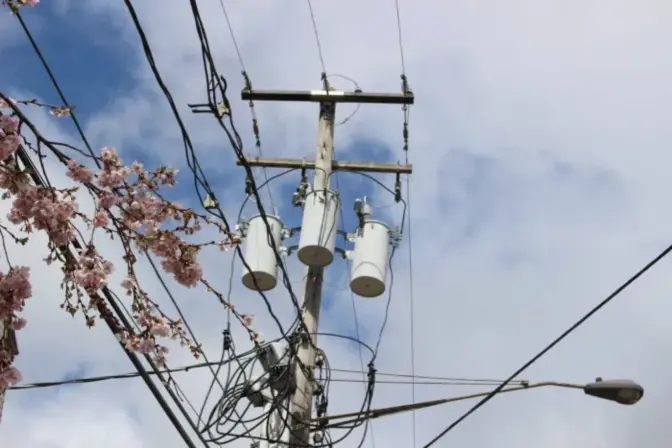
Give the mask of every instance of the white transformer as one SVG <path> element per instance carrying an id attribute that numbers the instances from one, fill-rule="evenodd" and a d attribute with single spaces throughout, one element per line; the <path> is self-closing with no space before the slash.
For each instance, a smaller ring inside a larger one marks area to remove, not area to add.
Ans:
<path id="1" fill-rule="evenodd" d="M 276 216 L 266 215 L 276 248 L 273 248 L 269 240 L 267 228 L 261 216 L 257 215 L 247 220 L 245 259 L 250 269 L 243 266 L 243 270 L 242 283 L 248 288 L 253 290 L 266 291 L 273 289 L 277 284 L 277 269 L 278 267 L 275 253 L 279 249 L 282 235 L 283 224 Z M 255 288 L 255 278 L 257 285 Z"/>
<path id="2" fill-rule="evenodd" d="M 336 193 L 330 190 L 311 191 L 305 199 L 303 210 L 303 221 L 300 234 L 299 248 L 297 254 L 300 261 L 304 264 L 311 267 L 325 267 L 332 263 L 337 233 L 337 220 L 340 204 L 340 200 Z"/>
<path id="3" fill-rule="evenodd" d="M 350 287 L 352 292 L 360 296 L 370 298 L 379 296 L 385 292 L 391 230 L 386 224 L 380 221 L 368 219 L 364 223 L 362 227 L 357 230 L 354 241 L 354 250 L 350 251 L 351 265 L 351 278 Z"/>

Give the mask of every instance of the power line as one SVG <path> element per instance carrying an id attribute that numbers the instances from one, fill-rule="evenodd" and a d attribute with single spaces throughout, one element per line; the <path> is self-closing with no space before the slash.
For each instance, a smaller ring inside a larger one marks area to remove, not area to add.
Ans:
<path id="1" fill-rule="evenodd" d="M 64 106 L 69 109 L 70 115 L 79 135 L 96 164 L 100 167 L 100 162 L 96 159 L 95 155 L 71 106 L 67 100 L 55 76 L 19 12 L 15 14 L 32 47 L 48 75 Z M 146 384 L 161 406 L 164 412 L 169 418 L 188 446 L 192 447 L 196 446 L 184 429 L 172 410 L 161 394 L 136 354 L 129 351 L 120 343 L 134 366 L 143 378 Z M 179 399 L 169 386 L 167 382 L 158 371 L 158 367 L 149 355 L 145 354 L 145 359 L 152 369 L 159 377 L 165 388 L 192 428 L 195 429 L 195 425 L 182 405 Z M 122 311 L 107 287 L 102 287 L 101 291 L 124 328 L 130 329 L 130 323 Z M 24 148 L 22 146 L 17 153 L 25 167 L 32 171 L 30 174 L 36 185 L 45 186 L 45 182 L 41 177 Z M 115 335 L 119 330 L 112 314 L 101 304 L 98 309 L 111 330 Z M 68 245 L 59 248 L 66 258 L 75 259 Z M 77 250 L 81 250 L 83 246 L 76 240 L 72 240 L 72 246 Z"/>
<path id="2" fill-rule="evenodd" d="M 565 338 L 616 297 L 649 270 L 668 255 L 672 250 L 672 245 L 670 245 L 640 270 L 626 281 L 596 306 L 553 341 L 537 354 L 523 365 L 506 380 L 497 387 L 465 413 L 435 437 L 423 447 L 427 448 L 433 445 L 455 427 L 489 401 L 515 378 L 543 356 Z"/>
<path id="3" fill-rule="evenodd" d="M 355 332 L 357 339 L 361 339 L 360 333 L 359 322 L 354 294 L 354 293 L 350 288 L 350 297 L 353 314 L 353 321 L 355 328 Z M 364 370 L 364 362 L 362 350 L 362 346 L 357 344 L 361 372 L 362 382 L 366 384 L 366 373 Z M 375 448 L 375 439 L 373 426 L 373 422 L 367 420 L 367 423 L 371 429 L 370 434 L 371 444 L 373 448 Z M 348 260 L 346 269 L 347 271 L 348 284 L 350 284 L 352 280 L 351 265 L 353 261 Z M 337 189 L 340 191 L 340 177 L 338 172 L 334 175 Z M 345 220 L 343 208 L 341 206 L 340 213 L 341 222 L 345 224 Z M 334 158 L 336 158 L 336 148 L 334 148 Z"/>
<path id="4" fill-rule="evenodd" d="M 314 33 L 316 40 L 318 53 L 322 69 L 322 73 L 326 75 L 327 73 L 322 50 L 321 43 L 318 31 L 317 25 L 311 0 L 306 0 L 308 5 Z"/>
<path id="5" fill-rule="evenodd" d="M 208 195 L 214 198 L 215 194 L 210 186 L 199 162 L 191 139 L 170 91 L 166 85 L 156 65 L 151 47 L 131 1 L 124 0 L 141 42 L 145 56 L 156 81 L 169 104 L 182 135 L 187 163 L 193 175 L 195 191 L 202 205 L 205 199 L 199 188 L 203 188 Z M 194 1 L 190 1 L 202 49 L 206 71 L 206 85 L 211 86 L 226 81 L 214 72 L 214 65 L 198 10 L 198 6 Z M 232 131 L 226 128 L 221 117 L 217 115 L 219 124 L 224 128 L 231 144 L 240 160 L 245 160 L 242 154 L 242 141 L 232 122 L 232 117 L 229 113 L 229 121 L 233 129 Z M 276 258 L 283 274 L 283 283 L 288 290 L 296 309 L 300 309 L 297 298 L 289 283 L 289 278 L 280 253 L 276 250 Z M 251 178 L 252 188 L 260 213 L 269 233 L 269 224 L 258 193 L 249 165 L 247 165 L 247 174 Z M 217 201 L 213 211 L 208 209 L 207 212 L 221 220 L 226 230 L 231 232 L 231 226 Z M 283 335 L 287 334 L 277 316 L 273 311 L 271 303 L 261 290 L 257 291 L 264 301 L 271 316 L 274 320 Z M 237 244 L 234 250 L 246 269 L 250 269 L 249 265 L 245 260 L 240 248 Z M 210 87 L 208 87 L 209 101 L 209 106 L 215 111 L 217 101 L 211 97 Z M 228 103 L 225 96 L 225 88 L 220 87 L 223 100 L 229 110 Z"/>
<path id="6" fill-rule="evenodd" d="M 57 381 L 39 382 L 9 387 L 8 390 L 23 390 L 44 388 L 75 384 L 85 384 L 101 382 L 112 380 L 121 379 L 135 378 L 141 375 L 139 372 L 131 372 L 127 373 L 87 377 Z M 150 375 L 155 375 L 161 373 L 169 373 L 186 372 L 193 370 L 220 364 L 218 363 L 200 363 L 197 364 L 169 369 L 160 370 L 157 372 L 146 372 Z M 227 364 L 234 360 L 230 359 L 221 364 Z"/>
<path id="7" fill-rule="evenodd" d="M 164 412 L 183 439 L 189 448 L 196 448 L 195 444 L 185 430 L 175 414 L 157 388 L 138 356 L 129 350 L 119 341 L 120 345 L 137 371 L 138 375 L 142 377 L 145 383 L 162 408 Z M 34 183 L 41 186 L 45 185 L 32 161 L 23 147 L 20 147 L 16 154 L 28 171 Z M 149 355 L 144 355 L 147 361 L 161 381 L 171 397 L 193 429 L 195 426 L 177 397 L 160 374 L 156 365 Z M 120 332 L 114 317 L 103 304 L 99 297 L 95 302 L 98 310 L 106 323 L 115 336 Z M 103 287 L 101 291 L 124 328 L 130 328 L 130 324 L 107 288 Z M 76 260 L 69 246 L 63 246 L 58 248 L 67 260 Z M 72 241 L 72 246 L 77 250 L 81 250 L 82 246 L 76 239 Z"/>
<path id="8" fill-rule="evenodd" d="M 384 372 L 376 372 L 376 376 L 381 376 L 405 378 L 411 378 L 430 381 L 416 382 L 416 384 L 437 385 L 467 385 L 471 386 L 478 385 L 501 384 L 506 380 L 490 379 L 468 378 L 414 375 Z M 125 373 L 86 377 L 56 381 L 38 382 L 9 387 L 8 390 L 22 390 L 54 387 L 64 385 L 97 383 L 111 380 L 135 378 L 142 375 L 137 372 L 129 372 Z M 214 366 L 223 366 L 244 359 L 257 352 L 257 349 L 253 349 L 221 362 L 206 362 L 160 370 L 156 372 L 146 372 L 150 375 L 178 373 L 191 371 Z M 347 369 L 329 368 L 333 372 L 358 374 L 367 373 L 364 371 Z M 377 383 L 386 384 L 413 384 L 409 381 L 377 381 Z M 343 382 L 362 382 L 362 380 L 345 378 L 337 379 L 331 378 L 330 381 Z M 528 382 L 523 380 L 509 381 L 514 384 L 522 384 Z"/>
<path id="9" fill-rule="evenodd" d="M 404 378 L 412 378 L 426 380 L 431 380 L 449 382 L 461 382 L 484 383 L 495 383 L 499 384 L 505 380 L 488 378 L 484 379 L 480 378 L 453 377 L 431 376 L 410 374 L 406 374 L 383 372 L 376 372 L 376 376 L 382 376 Z M 331 371 L 336 372 L 357 374 L 361 373 L 360 371 L 348 369 L 342 369 L 332 368 Z M 524 380 L 514 380 L 510 383 L 524 383 Z"/>
<path id="10" fill-rule="evenodd" d="M 394 0 L 395 6 L 397 23 L 398 33 L 398 39 L 401 58 L 402 72 L 404 75 L 406 74 L 405 61 L 403 41 L 402 35 L 401 16 L 399 2 L 399 0 Z"/>
<path id="11" fill-rule="evenodd" d="M 409 277 L 409 310 L 410 332 L 410 345 L 411 371 L 414 376 L 415 372 L 415 343 L 414 312 L 414 283 L 412 239 L 410 185 L 410 175 L 406 175 L 406 199 L 408 206 L 408 235 Z M 398 41 L 402 74 L 402 89 L 406 92 L 408 88 L 403 40 L 401 13 L 399 0 L 394 0 L 398 37 Z M 405 160 L 408 165 L 408 134 L 410 111 L 408 106 L 404 105 L 402 110 L 404 115 L 403 130 Z M 413 447 L 415 448 L 417 443 L 416 420 L 416 413 L 414 409 L 411 415 L 412 421 L 412 433 Z M 416 397 L 415 384 L 411 385 L 411 395 L 412 403 L 416 403 Z"/>
<path id="12" fill-rule="evenodd" d="M 220 4 L 235 51 L 242 70 L 242 74 L 246 83 L 246 87 L 250 89 L 252 88 L 246 67 L 243 60 L 241 51 L 232 26 L 229 15 L 223 0 L 220 0 Z M 256 145 L 258 149 L 259 157 L 263 157 L 262 149 L 259 134 L 259 130 L 258 119 L 254 105 L 254 101 L 249 100 L 249 106 L 252 117 L 253 131 L 256 141 Z M 268 187 L 267 192 L 269 198 L 269 202 L 272 208 L 276 208 L 275 207 L 271 190 Z M 268 182 L 268 176 L 266 168 L 262 167 L 261 169 L 264 176 L 264 180 Z"/>
<path id="13" fill-rule="evenodd" d="M 376 380 L 376 384 L 378 384 L 417 385 L 429 385 L 452 386 L 483 386 L 487 385 L 492 386 L 501 384 L 501 382 L 484 382 L 480 381 L 474 382 L 434 381 L 416 381 L 384 380 Z M 352 383 L 362 383 L 368 381 L 354 378 L 332 378 L 329 380 L 333 382 Z"/>
<path id="14" fill-rule="evenodd" d="M 79 136 L 97 165 L 100 167 L 100 164 L 96 158 L 91 146 L 88 141 L 72 107 L 67 100 L 57 80 L 39 47 L 33 37 L 29 29 L 25 23 L 19 11 L 17 9 L 14 13 L 31 45 L 46 72 L 64 107 L 68 108 L 71 118 Z"/>

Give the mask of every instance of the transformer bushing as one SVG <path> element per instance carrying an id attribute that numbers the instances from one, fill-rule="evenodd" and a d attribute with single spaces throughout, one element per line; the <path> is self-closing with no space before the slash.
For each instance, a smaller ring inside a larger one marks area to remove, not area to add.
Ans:
<path id="1" fill-rule="evenodd" d="M 303 218 L 297 255 L 300 261 L 304 264 L 311 267 L 326 267 L 332 263 L 337 233 L 337 218 L 340 208 L 340 200 L 337 194 L 329 189 L 319 191 L 311 191 L 305 199 L 303 210 Z"/>
<path id="2" fill-rule="evenodd" d="M 350 252 L 351 264 L 351 278 L 350 287 L 352 292 L 362 297 L 371 298 L 379 296 L 385 292 L 386 286 L 387 269 L 389 260 L 389 250 L 391 230 L 388 225 L 380 221 L 368 219 L 357 231 L 354 237 L 354 249 Z"/>
<path id="3" fill-rule="evenodd" d="M 248 288 L 252 290 L 267 291 L 273 289 L 277 284 L 277 267 L 276 252 L 280 247 L 283 225 L 279 218 L 269 215 L 265 215 L 270 228 L 270 232 L 277 247 L 273 247 L 270 242 L 269 233 L 262 217 L 258 215 L 251 218 L 247 221 L 245 256 L 245 260 L 249 266 L 249 270 L 243 265 L 242 283 Z"/>

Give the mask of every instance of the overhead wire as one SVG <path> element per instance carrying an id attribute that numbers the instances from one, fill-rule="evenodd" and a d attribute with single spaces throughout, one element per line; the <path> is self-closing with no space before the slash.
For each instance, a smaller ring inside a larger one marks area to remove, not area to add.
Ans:
<path id="1" fill-rule="evenodd" d="M 129 350 L 119 340 L 119 344 L 159 404 L 164 412 L 189 448 L 197 448 L 195 444 L 153 381 L 137 355 Z M 120 332 L 115 319 L 119 320 L 125 329 L 131 329 L 130 323 L 106 286 L 100 290 L 115 314 L 112 314 L 102 303 L 98 303 L 97 307 L 103 319 L 115 336 Z M 149 355 L 144 355 L 145 359 L 152 369 L 192 429 L 196 430 L 196 425 L 190 418 L 188 413 L 159 370 L 156 364 Z M 16 154 L 36 185 L 44 186 L 45 184 L 29 156 L 23 147 L 20 147 Z M 67 259 L 75 260 L 69 245 L 58 248 Z M 71 243 L 75 250 L 80 250 L 84 247 L 75 238 Z"/>
<path id="2" fill-rule="evenodd" d="M 217 88 L 227 110 L 231 111 L 226 96 L 226 80 L 217 74 L 209 47 L 205 30 L 202 23 L 196 2 L 192 0 L 190 1 L 202 49 L 204 66 L 208 91 L 209 104 L 214 114 L 216 110 L 215 105 L 219 103 L 216 97 Z M 242 141 L 233 124 L 231 113 L 228 113 L 228 120 L 229 130 L 220 115 L 215 114 L 221 127 L 225 131 L 241 165 L 246 169 L 251 185 L 251 189 L 261 216 L 266 226 L 271 247 L 276 247 L 264 209 L 249 166 L 242 152 Z M 198 194 L 198 185 L 204 186 L 204 174 L 197 161 L 195 153 L 187 137 L 186 130 L 174 109 L 175 114 L 183 131 L 189 164 L 193 171 Z M 300 311 L 296 297 L 292 290 L 287 273 L 279 253 L 275 251 L 276 259 L 283 275 L 283 282 L 291 297 L 295 307 Z M 132 14 L 136 27 L 141 37 L 146 54 L 151 51 L 136 17 Z M 153 60 L 148 54 L 148 60 L 161 87 L 160 77 L 153 65 Z M 244 265 L 249 269 L 238 246 L 236 250 Z M 305 323 L 300 319 L 299 324 L 301 331 L 306 332 Z M 222 212 L 218 208 L 219 216 L 228 228 Z M 288 333 L 282 330 L 282 325 L 276 320 L 285 339 Z M 169 92 L 161 86 L 172 105 Z M 272 315 L 271 307 L 264 295 L 260 293 L 266 302 Z M 290 351 L 293 347 L 288 339 Z M 125 0 L 128 6 L 131 1 Z M 306 369 L 301 364 L 299 368 Z"/>
<path id="3" fill-rule="evenodd" d="M 232 129 L 228 129 L 221 116 L 215 115 L 218 122 L 227 135 L 240 163 L 246 171 L 250 185 L 250 189 L 255 197 L 260 216 L 266 227 L 269 244 L 274 250 L 277 263 L 281 270 L 284 285 L 287 290 L 298 313 L 300 316 L 301 308 L 291 286 L 291 282 L 282 258 L 279 252 L 261 201 L 249 166 L 242 152 L 242 142 L 235 128 L 231 114 L 228 115 L 228 125 Z M 206 66 L 206 79 L 219 90 L 221 97 L 225 100 L 227 84 L 225 79 L 217 74 L 213 59 L 208 47 L 206 32 L 203 27 L 196 2 L 192 0 L 191 3 L 197 30 L 202 46 L 204 62 Z M 293 337 L 298 333 L 310 334 L 303 319 L 298 319 L 298 329 L 292 333 Z M 293 357 L 296 355 L 296 347 L 283 331 L 284 336 Z M 300 359 L 295 358 L 297 365 L 306 375 L 310 375 L 310 369 L 302 363 Z M 208 90 L 211 110 L 216 109 L 211 105 L 215 104 L 214 91 Z M 244 265 L 249 268 L 239 251 L 239 256 Z M 310 344 L 315 346 L 311 339 Z M 266 305 L 270 308 L 270 302 Z M 252 280 L 256 283 L 256 278 Z M 257 284 L 255 289 L 259 289 Z"/>
<path id="4" fill-rule="evenodd" d="M 359 322 L 354 294 L 351 288 L 349 292 L 353 315 L 353 323 L 355 327 L 355 332 L 357 339 L 361 340 Z M 361 345 L 357 345 L 361 372 L 363 382 L 366 382 L 366 372 L 364 372 L 364 360 Z M 367 425 L 371 427 L 370 436 L 372 448 L 375 448 L 375 437 L 373 427 L 373 422 L 367 421 Z M 352 281 L 351 267 L 352 261 L 348 259 L 346 270 L 347 270 L 347 275 L 348 283 L 349 285 Z M 337 188 L 340 192 L 339 174 L 337 172 L 334 177 Z M 343 209 L 341 206 L 340 211 L 341 222 L 345 224 L 345 219 Z M 336 150 L 334 147 L 334 158 L 336 158 Z"/>
<path id="5" fill-rule="evenodd" d="M 322 69 L 322 73 L 326 75 L 327 72 L 320 39 L 316 20 L 311 0 L 306 0 L 309 10 L 314 34 L 316 41 L 318 53 Z"/>
<path id="6" fill-rule="evenodd" d="M 488 402 L 511 382 L 515 378 L 536 362 L 563 340 L 624 291 L 642 276 L 672 252 L 672 245 L 670 245 L 642 268 L 617 288 L 598 304 L 539 352 L 519 368 L 509 377 L 461 416 L 457 419 L 425 445 L 424 448 L 428 448 L 436 443 L 450 431 Z"/>
<path id="7" fill-rule="evenodd" d="M 7 390 L 21 390 L 36 389 L 68 385 L 86 384 L 121 379 L 125 379 L 136 378 L 142 375 L 138 372 L 128 372 L 126 373 L 76 378 L 56 381 L 35 382 L 8 387 Z M 147 372 L 148 375 L 156 375 L 159 373 L 171 373 L 187 372 L 204 368 L 215 365 L 225 365 L 233 362 L 235 359 L 232 358 L 218 363 L 211 362 L 207 363 L 200 363 L 167 369 L 161 369 L 157 372 Z M 245 353 L 239 355 L 239 360 L 257 352 L 254 349 Z"/>
<path id="8" fill-rule="evenodd" d="M 166 95 L 169 102 L 178 121 L 182 130 L 183 136 L 184 141 L 185 139 L 185 145 L 190 147 L 187 152 L 191 151 L 192 158 L 190 159 L 189 154 L 187 158 L 187 162 L 190 166 L 194 172 L 194 180 L 196 188 L 197 193 L 202 200 L 199 191 L 198 186 L 204 187 L 207 192 L 211 192 L 204 174 L 200 166 L 197 161 L 189 140 L 186 130 L 181 122 L 173 101 L 170 95 L 167 91 L 167 87 L 163 83 L 157 73 L 155 71 L 155 75 L 157 75 L 157 80 L 160 86 Z M 318 49 L 320 53 L 320 57 L 324 69 L 324 63 L 321 52 L 321 46 L 319 42 L 319 37 L 317 34 L 317 30 L 314 19 L 314 15 L 312 10 L 312 6 L 309 0 L 309 4 L 311 11 L 311 17 L 313 20 L 314 28 L 318 42 Z M 137 17 L 132 10 L 132 5 L 130 5 L 130 2 L 126 2 L 129 9 L 137 27 L 139 24 Z M 143 38 L 143 47 L 145 47 L 145 52 L 147 55 L 148 43 Z M 154 66 L 153 59 L 150 54 L 148 57 L 148 61 L 150 62 L 150 66 Z M 242 255 L 239 254 L 244 264 L 246 260 L 242 259 Z M 67 105 L 69 104 L 63 99 L 64 104 Z M 243 161 L 244 163 L 244 157 L 239 156 Z M 224 214 L 219 209 L 220 215 Z M 82 132 L 82 136 L 85 141 L 85 138 Z M 200 171 L 200 176 L 196 173 Z M 192 7 L 194 6 L 194 2 L 192 2 Z M 242 144 L 240 149 L 242 152 Z M 258 200 L 259 207 L 261 205 Z M 211 68 L 215 68 L 212 65 Z M 88 147 L 88 142 L 84 141 L 86 142 Z M 239 140 L 239 137 L 236 138 Z M 153 69 L 156 67 L 152 67 Z M 263 216 L 263 209 L 262 214 Z"/>
<path id="9" fill-rule="evenodd" d="M 297 312 L 301 313 L 301 308 L 291 285 L 291 281 L 283 259 L 277 247 L 266 213 L 259 195 L 251 168 L 243 153 L 243 144 L 233 122 L 233 114 L 228 113 L 228 126 L 220 116 L 215 114 L 218 123 L 225 132 L 238 159 L 245 170 L 250 183 L 250 189 L 256 201 L 260 216 L 266 227 L 269 244 L 274 250 L 275 257 L 282 274 L 283 283 Z M 211 108 L 215 111 L 216 97 L 215 90 L 219 90 L 222 100 L 228 105 L 226 94 L 227 84 L 225 78 L 218 74 L 210 51 L 206 32 L 203 26 L 198 6 L 196 1 L 190 0 L 193 15 L 202 50 L 206 74 L 206 84 L 211 85 L 208 89 L 209 100 Z M 256 280 L 253 276 L 254 286 L 267 305 L 269 312 L 274 316 L 271 305 L 264 293 L 260 291 Z M 236 252 L 246 269 L 250 268 L 244 258 L 240 247 L 236 247 Z M 286 334 L 278 319 L 274 317 L 280 329 L 282 334 Z M 305 324 L 301 321 L 302 331 L 307 331 Z"/>
<path id="10" fill-rule="evenodd" d="M 410 190 L 410 181 L 411 177 L 408 173 L 406 185 L 406 199 L 408 206 L 408 235 L 409 279 L 409 309 L 411 373 L 415 375 L 415 330 L 414 326 L 415 322 L 414 309 L 414 286 L 412 230 Z M 402 74 L 402 87 L 405 93 L 408 91 L 407 77 L 404 46 L 403 39 L 401 13 L 399 0 L 394 0 L 398 35 L 398 42 Z M 402 134 L 404 142 L 403 147 L 406 165 L 409 161 L 408 152 L 408 138 L 410 113 L 410 109 L 407 104 L 402 107 L 404 117 Z M 417 447 L 417 429 L 416 412 L 414 409 L 411 414 L 412 424 L 412 433 L 413 447 Z M 412 403 L 416 403 L 416 393 L 414 382 L 411 386 L 411 393 Z"/>
<path id="11" fill-rule="evenodd" d="M 185 148 L 185 153 L 187 164 L 193 173 L 195 190 L 202 205 L 204 202 L 204 197 L 199 187 L 203 188 L 207 194 L 215 198 L 214 192 L 210 186 L 196 155 L 192 141 L 171 94 L 155 64 L 152 50 L 131 0 L 124 1 L 140 39 L 146 57 L 156 81 L 168 102 L 181 132 Z M 207 40 L 201 27 L 200 16 L 198 16 L 198 7 L 194 2 L 190 2 L 195 18 L 203 53 L 204 65 L 206 72 L 210 73 L 210 69 L 214 64 L 210 55 Z M 264 293 L 257 286 L 257 291 L 266 304 L 269 313 L 276 323 L 282 334 L 286 334 L 282 324 L 273 310 L 270 302 Z M 231 226 L 217 201 L 213 210 L 206 211 L 219 219 L 227 230 L 231 232 Z M 234 149 L 242 148 L 242 141 L 235 128 L 233 134 L 225 128 L 230 141 Z M 258 194 L 255 189 L 255 194 L 261 214 L 263 220 L 269 230 L 269 224 Z M 240 248 L 237 244 L 234 250 L 245 267 L 249 269 L 249 265 L 245 260 Z M 298 301 L 289 284 L 288 290 L 298 310 Z M 281 263 L 281 269 L 286 280 L 285 284 L 286 288 L 290 278 Z M 210 87 L 213 83 L 206 73 L 206 84 Z M 248 165 L 247 170 L 254 186 L 254 180 Z M 210 104 L 214 111 L 216 102 L 210 98 Z M 224 127 L 221 117 L 217 117 L 219 124 Z M 276 259 L 282 261 L 280 254 L 276 252 Z M 240 151 L 236 151 L 239 158 L 244 159 Z M 272 241 L 272 235 L 269 231 L 269 237 Z M 223 82 L 217 78 L 216 83 Z M 226 99 L 227 108 L 230 110 Z M 222 93 L 226 90 L 222 88 Z M 256 278 L 252 280 L 256 283 Z"/>
<path id="12" fill-rule="evenodd" d="M 219 0 L 220 6 L 225 19 L 226 23 L 242 72 L 247 88 L 251 90 L 252 88 L 251 82 L 244 62 L 240 48 L 238 44 L 228 12 L 223 0 Z M 253 130 L 255 136 L 259 157 L 263 157 L 263 153 L 259 133 L 258 119 L 254 105 L 254 102 L 250 99 L 249 104 L 250 111 L 252 116 Z M 269 204 L 275 209 L 272 192 L 269 188 L 267 192 L 269 199 Z M 266 167 L 260 167 L 264 177 L 264 181 L 268 182 L 268 175 Z"/>
<path id="13" fill-rule="evenodd" d="M 70 117 L 74 124 L 78 134 L 97 166 L 101 166 L 94 153 L 92 148 L 74 111 L 74 107 L 67 100 L 54 74 L 19 11 L 14 11 L 19 23 L 47 74 L 63 105 L 68 109 Z M 160 403 L 164 411 L 183 438 L 188 446 L 195 446 L 193 442 L 165 402 L 162 402 L 163 398 L 153 384 L 145 369 L 135 355 L 126 350 L 132 363 L 144 373 L 145 382 Z M 164 385 L 169 394 L 193 429 L 195 425 L 175 394 L 170 388 L 167 381 L 163 379 L 156 364 L 149 355 L 144 355 L 145 359 Z M 121 310 L 107 287 L 103 287 L 101 291 L 126 329 L 130 329 L 130 323 Z M 19 156 L 24 164 L 33 171 L 31 175 L 36 183 L 45 185 L 29 157 L 23 148 L 20 148 Z M 72 244 L 77 250 L 79 244 L 78 240 L 73 240 Z M 60 248 L 67 252 L 69 247 Z M 113 327 L 109 328 L 114 331 Z"/>
<path id="14" fill-rule="evenodd" d="M 169 375 L 168 382 L 168 388 L 171 384 L 175 389 L 176 395 L 180 401 L 184 401 L 194 414 L 194 416 L 199 415 L 195 408 L 195 407 L 182 388 L 171 376 L 172 370 L 166 361 L 164 361 L 164 365 L 165 369 L 160 369 L 156 372 L 147 372 L 150 374 L 161 374 L 166 373 Z M 128 308 L 120 298 L 113 290 L 109 290 L 109 291 L 123 311 L 128 320 L 137 331 L 142 332 L 137 322 L 128 309 Z M 206 357 L 206 364 L 208 361 Z"/>
<path id="15" fill-rule="evenodd" d="M 7 387 L 6 390 L 29 390 L 72 385 L 90 384 L 115 380 L 137 378 L 141 376 L 138 371 L 115 374 L 74 378 L 64 380 L 35 382 Z M 419 381 L 415 384 L 457 386 L 499 385 L 506 380 L 471 378 L 457 378 L 434 376 L 425 376 L 419 375 L 413 378 L 417 380 L 431 380 L 429 381 Z M 217 362 L 206 362 L 166 369 L 161 369 L 158 373 L 186 373 L 212 366 L 224 366 L 243 359 L 255 354 L 258 350 L 254 349 L 240 354 L 235 357 Z M 377 376 L 412 378 L 411 375 L 383 372 L 377 372 Z M 366 372 L 357 370 L 330 368 L 331 372 L 353 373 L 358 375 Z M 355 378 L 333 378 L 329 381 L 358 383 L 363 381 Z M 410 384 L 410 381 L 400 381 L 376 380 L 376 384 Z M 530 381 L 518 380 L 509 382 L 509 385 L 513 384 L 520 385 Z M 146 372 L 150 375 L 156 375 L 156 372 Z"/>

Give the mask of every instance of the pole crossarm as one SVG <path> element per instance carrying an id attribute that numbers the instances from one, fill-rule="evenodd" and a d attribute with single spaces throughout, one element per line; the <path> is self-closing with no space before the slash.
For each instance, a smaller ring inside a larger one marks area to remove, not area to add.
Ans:
<path id="1" fill-rule="evenodd" d="M 411 174 L 413 169 L 412 164 L 400 164 L 386 163 L 366 162 L 342 161 L 332 160 L 332 170 L 337 171 L 364 172 L 406 174 Z M 315 161 L 302 159 L 278 158 L 267 158 L 256 157 L 252 158 L 246 158 L 244 161 L 238 160 L 236 165 L 248 165 L 252 167 L 256 167 L 298 169 L 315 169 Z"/>
<path id="2" fill-rule="evenodd" d="M 311 419 L 314 422 L 325 424 L 331 420 L 351 419 L 330 424 L 329 426 L 340 426 L 349 424 L 360 421 L 364 419 L 372 419 L 394 414 L 427 408 L 439 405 L 460 401 L 477 398 L 489 395 L 491 391 L 441 399 L 377 409 L 366 411 L 320 417 Z M 541 383 L 525 384 L 519 386 L 502 389 L 499 394 L 543 387 L 556 387 L 580 389 L 584 389 L 585 386 L 576 384 L 557 382 L 539 382 Z"/>
<path id="3" fill-rule="evenodd" d="M 339 103 L 382 104 L 389 104 L 410 105 L 414 104 L 414 94 L 410 91 L 403 93 L 379 93 L 356 91 L 349 92 L 334 90 L 318 90 L 296 91 L 272 90 L 261 90 L 243 89 L 241 95 L 242 100 L 251 101 L 272 101 L 295 102 Z"/>

